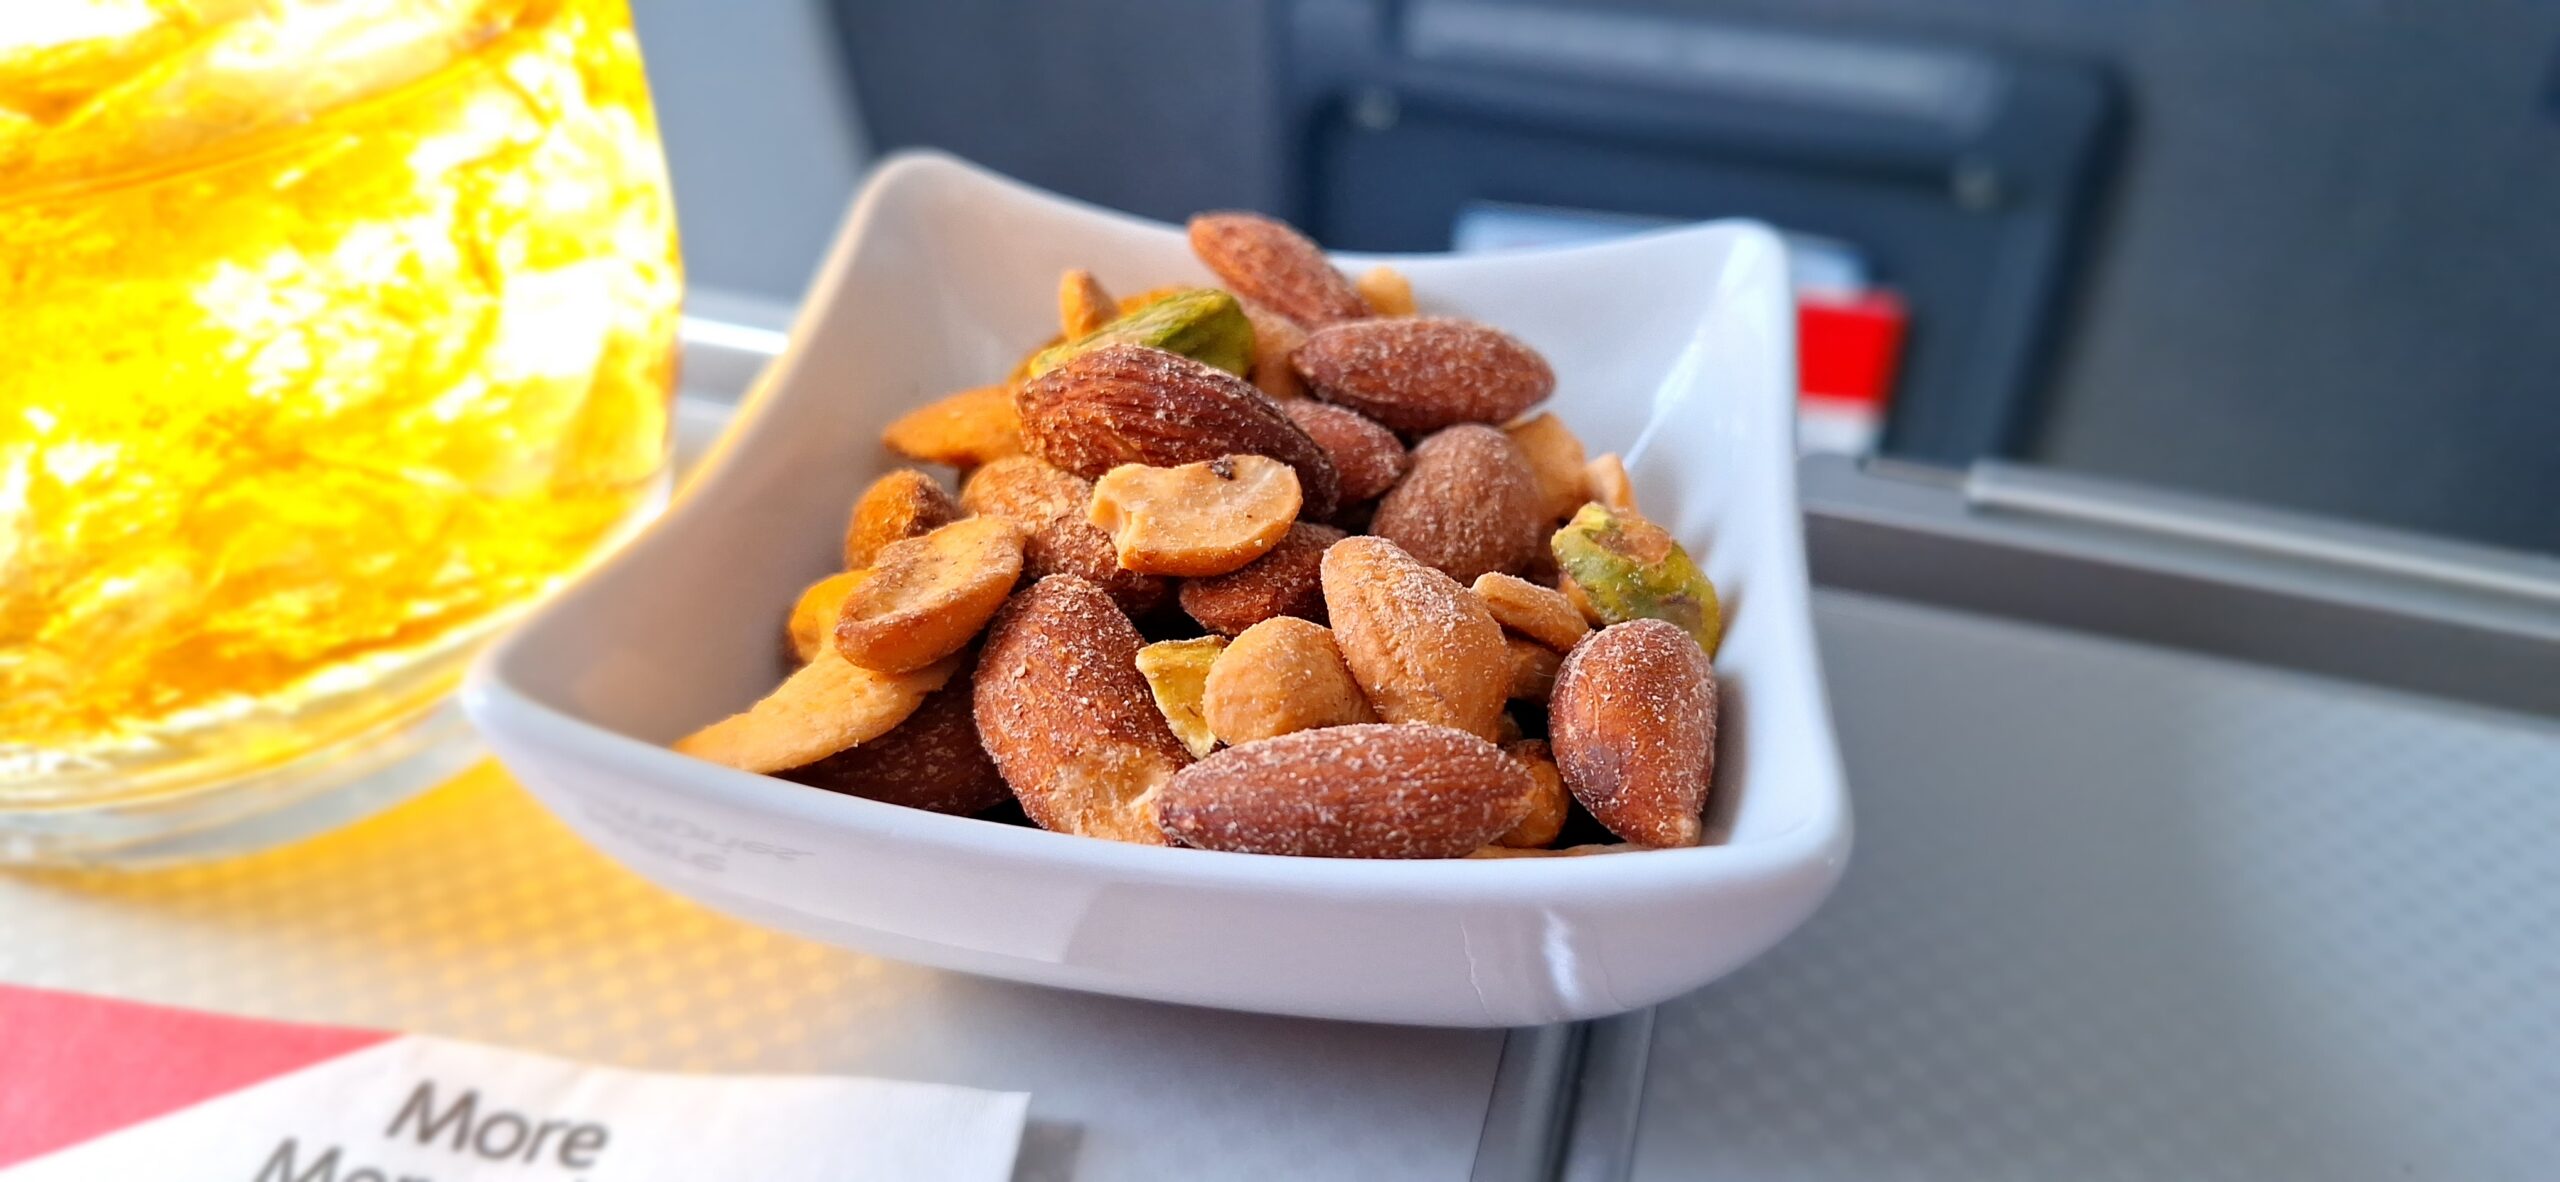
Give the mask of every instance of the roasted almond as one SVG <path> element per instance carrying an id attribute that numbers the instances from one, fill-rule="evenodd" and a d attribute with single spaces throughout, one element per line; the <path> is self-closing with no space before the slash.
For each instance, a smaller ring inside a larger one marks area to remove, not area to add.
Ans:
<path id="1" fill-rule="evenodd" d="M 882 441 L 893 451 L 909 459 L 961 468 L 974 467 L 1007 456 L 1021 454 L 1024 448 L 1012 391 L 1005 385 L 995 385 L 956 393 L 898 418 L 885 429 Z"/>
<path id="2" fill-rule="evenodd" d="M 1200 703 L 1202 715 L 1214 736 L 1236 746 L 1301 730 L 1379 721 L 1326 628 L 1296 617 L 1277 617 L 1254 625 L 1226 644 L 1208 670 Z"/>
<path id="3" fill-rule="evenodd" d="M 1081 354 L 1024 385 L 1016 398 L 1029 451 L 1064 471 L 1090 480 L 1128 462 L 1166 468 L 1237 454 L 1264 455 L 1290 465 L 1298 475 L 1307 515 L 1321 519 L 1331 514 L 1338 502 L 1338 479 L 1324 451 L 1267 396 L 1237 377 L 1205 364 L 1157 349 L 1134 345 L 1111 345 Z"/>
<path id="4" fill-rule="evenodd" d="M 847 571 L 870 566 L 878 550 L 889 543 L 924 534 L 963 517 L 959 506 L 935 479 L 916 469 L 897 469 L 875 480 L 856 501 L 844 538 L 844 561 Z"/>
<path id="5" fill-rule="evenodd" d="M 1568 652 L 1592 631 L 1588 622 L 1563 593 L 1507 574 L 1487 573 L 1474 580 L 1471 589 L 1503 628 L 1543 644 L 1558 653 Z"/>
<path id="6" fill-rule="evenodd" d="M 885 734 L 815 762 L 778 773 L 779 777 L 822 789 L 908 807 L 958 815 L 975 815 L 1010 800 L 1010 791 L 981 746 L 973 718 L 971 682 L 965 672 L 925 698 L 916 711 Z"/>
<path id="7" fill-rule="evenodd" d="M 1564 661 L 1549 704 L 1550 740 L 1567 788 L 1604 827 L 1625 840 L 1656 847 L 1698 845 L 1702 835 L 1701 814 L 1714 770 L 1718 686 L 1706 654 L 1686 631 L 1663 620 L 1641 619 L 1609 626 L 1579 645 Z"/>
<path id="8" fill-rule="evenodd" d="M 1319 622 L 1326 619 L 1320 573 L 1323 552 L 1346 535 L 1341 530 L 1299 521 L 1268 552 L 1247 565 L 1226 574 L 1183 580 L 1177 596 L 1184 611 L 1202 626 L 1219 633 L 1236 635 L 1266 620 L 1289 615 Z"/>
<path id="9" fill-rule="evenodd" d="M 750 772 L 770 773 L 804 766 L 883 735 L 915 712 L 926 696 L 951 680 L 959 662 L 948 660 L 906 673 L 881 673 L 850 664 L 831 648 L 820 650 L 813 659 L 749 709 L 698 730 L 672 744 L 676 751 Z"/>
<path id="10" fill-rule="evenodd" d="M 1282 404 L 1283 411 L 1325 451 L 1337 474 L 1342 502 L 1349 504 L 1372 500 L 1386 493 L 1406 473 L 1409 462 L 1407 450 L 1394 434 L 1381 425 L 1348 408 L 1307 398 Z"/>
<path id="11" fill-rule="evenodd" d="M 1317 330 L 1293 355 L 1293 364 L 1314 394 L 1359 411 L 1396 431 L 1417 435 L 1466 421 L 1497 424 L 1509 421 L 1552 394 L 1556 378 L 1541 355 L 1506 333 L 1471 321 L 1431 316 L 1357 320 Z"/>
<path id="12" fill-rule="evenodd" d="M 1461 424 L 1435 433 L 1415 447 L 1408 473 L 1380 500 L 1369 531 L 1393 541 L 1413 557 L 1465 583 L 1489 571 L 1517 573 L 1530 568 L 1546 536 L 1546 524 L 1535 479 L 1511 442 L 1501 431 L 1479 424 Z"/>
<path id="13" fill-rule="evenodd" d="M 1172 586 L 1166 577 L 1122 568 L 1110 535 L 1076 516 L 1065 516 L 1050 521 L 1031 532 L 1024 548 L 1025 573 L 1035 580 L 1054 574 L 1072 575 L 1090 581 L 1107 593 L 1132 619 L 1145 617 L 1161 606 Z"/>
<path id="14" fill-rule="evenodd" d="M 1454 728 L 1426 725 L 1364 724 L 1303 731 L 1225 749 L 1174 774 L 1155 804 L 1164 832 L 1184 845 L 1226 851 L 1320 857 L 1387 858 L 1451 858 L 1464 856 L 1518 825 L 1535 790 L 1524 768 L 1489 742 Z"/>
<path id="15" fill-rule="evenodd" d="M 1580 439 L 1552 412 L 1545 412 L 1504 428 L 1535 476 L 1541 492 L 1544 517 L 1551 522 L 1568 517 L 1586 501 L 1586 452 Z"/>
<path id="16" fill-rule="evenodd" d="M 1024 536 L 1018 527 L 1000 518 L 976 517 L 954 522 L 922 536 L 892 543 L 880 550 L 869 577 L 853 587 L 845 599 L 835 630 L 835 650 L 855 665 L 888 672 L 900 672 L 936 662 L 960 651 L 986 624 L 1010 594 L 1021 573 Z"/>
<path id="17" fill-rule="evenodd" d="M 1417 309 L 1409 280 L 1392 266 L 1378 265 L 1363 273 L 1355 282 L 1355 287 L 1372 314 L 1381 317 L 1413 316 Z"/>
<path id="18" fill-rule="evenodd" d="M 1310 327 L 1370 315 L 1370 310 L 1353 284 L 1334 268 L 1314 242 L 1284 222 L 1250 212 L 1214 212 L 1193 216 L 1188 225 L 1188 238 L 1196 255 L 1232 292 Z"/>
<path id="19" fill-rule="evenodd" d="M 1288 533 L 1302 503 L 1296 472 L 1280 461 L 1257 455 L 1233 455 L 1169 468 L 1132 464 L 1117 466 L 1096 482 L 1087 521 L 1110 533 L 1121 568 L 1162 575 L 1213 576 L 1230 573 L 1268 553 Z"/>
<path id="20" fill-rule="evenodd" d="M 1542 587 L 1551 587 L 1562 591 L 1560 569 L 1550 549 L 1543 546 L 1526 570 L 1520 573 L 1521 579 Z"/>
<path id="21" fill-rule="evenodd" d="M 1498 846 L 1516 848 L 1535 848 L 1549 846 L 1559 836 L 1568 817 L 1570 800 L 1548 743 L 1542 740 L 1523 740 L 1503 745 L 1503 750 L 1529 773 L 1534 786 L 1529 810 L 1521 822 L 1494 842 Z"/>
<path id="22" fill-rule="evenodd" d="M 1034 457 L 1022 456 L 996 461 L 973 472 L 962 488 L 960 503 L 965 511 L 1011 520 L 1029 534 L 1024 550 L 1024 574 L 1033 581 L 1056 573 L 1082 577 L 1102 587 L 1132 618 L 1146 615 L 1160 605 L 1169 588 L 1165 578 L 1122 569 L 1110 536 L 1084 519 L 1092 492 L 1092 483 L 1060 471 Z"/>
<path id="23" fill-rule="evenodd" d="M 1032 821 L 1046 829 L 1151 844 L 1166 842 L 1151 812 L 1154 793 L 1191 758 L 1160 712 L 1135 661 L 1143 638 L 1100 587 L 1074 576 L 1053 575 L 1016 594 L 995 620 L 981 655 L 973 693 L 974 716 L 984 747 Z"/>
<path id="24" fill-rule="evenodd" d="M 1488 740 L 1499 733 L 1511 670 L 1500 627 L 1474 595 L 1443 573 L 1417 561 L 1386 539 L 1357 535 L 1334 545 L 1324 556 L 1321 571 L 1325 600 L 1339 649 L 1379 716 L 1390 723 L 1413 722 L 1452 726 Z"/>

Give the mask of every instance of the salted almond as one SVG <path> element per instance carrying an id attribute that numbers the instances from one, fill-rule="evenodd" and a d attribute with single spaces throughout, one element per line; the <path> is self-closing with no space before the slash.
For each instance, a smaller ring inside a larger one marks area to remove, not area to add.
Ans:
<path id="1" fill-rule="evenodd" d="M 1330 630 L 1306 620 L 1283 616 L 1257 623 L 1228 643 L 1207 672 L 1201 706 L 1208 727 L 1217 738 L 1234 746 L 1306 729 L 1379 721 L 1345 663 Z"/>
<path id="2" fill-rule="evenodd" d="M 1192 217 L 1187 234 L 1195 254 L 1232 292 L 1309 327 L 1370 315 L 1370 310 L 1357 289 L 1334 268 L 1314 242 L 1282 221 L 1249 212 L 1211 212 Z"/>
<path id="3" fill-rule="evenodd" d="M 1321 575 L 1328 612 L 1343 658 L 1379 716 L 1390 723 L 1417 722 L 1452 726 L 1485 739 L 1498 735 L 1511 672 L 1500 626 L 1473 595 L 1447 575 L 1421 563 L 1384 538 L 1357 535 L 1334 545 L 1323 558 Z"/>
<path id="4" fill-rule="evenodd" d="M 1121 568 L 1161 575 L 1211 576 L 1229 573 L 1265 555 L 1281 541 L 1298 515 L 1301 499 L 1297 475 L 1287 464 L 1259 455 L 1231 455 L 1208 461 L 1164 468 L 1129 463 L 1113 469 L 1096 482 L 1088 513 L 1089 523 L 1110 533 Z"/>
<path id="5" fill-rule="evenodd" d="M 1171 581 L 1162 576 L 1123 568 L 1109 534 L 1072 514 L 1052 520 L 1031 533 L 1024 550 L 1025 572 L 1035 579 L 1063 573 L 1086 579 L 1102 588 L 1132 619 L 1145 617 L 1161 606 L 1171 589 Z"/>
<path id="6" fill-rule="evenodd" d="M 1584 616 L 1563 593 L 1510 575 L 1490 571 L 1475 580 L 1470 588 L 1502 627 L 1538 642 L 1559 653 L 1568 652 L 1592 631 Z"/>
<path id="7" fill-rule="evenodd" d="M 1638 512 L 1630 478 L 1620 457 L 1615 453 L 1605 453 L 1589 461 L 1584 473 L 1584 497 L 1586 501 L 1597 502 L 1616 512 L 1625 513 Z"/>
<path id="8" fill-rule="evenodd" d="M 1295 321 L 1245 299 L 1240 302 L 1254 335 L 1254 348 L 1248 376 L 1254 385 L 1275 400 L 1285 404 L 1308 397 L 1304 385 L 1290 362 L 1290 356 L 1306 337 L 1306 331 Z"/>
<path id="9" fill-rule="evenodd" d="M 1544 517 L 1551 522 L 1568 517 L 1587 500 L 1586 453 L 1580 440 L 1553 412 L 1544 412 L 1504 429 L 1526 461 L 1540 488 Z"/>
<path id="10" fill-rule="evenodd" d="M 1549 703 L 1550 743 L 1567 788 L 1604 827 L 1623 839 L 1653 847 L 1692 846 L 1702 839 L 1701 813 L 1713 775 L 1718 687 L 1706 654 L 1687 632 L 1666 620 L 1638 619 L 1605 627 L 1566 656 Z"/>
<path id="11" fill-rule="evenodd" d="M 1149 685 L 1153 700 L 1171 728 L 1194 757 L 1206 756 L 1219 742 L 1204 716 L 1204 687 L 1213 663 L 1229 643 L 1226 638 L 1213 636 L 1153 643 L 1140 648 L 1134 663 Z"/>
<path id="12" fill-rule="evenodd" d="M 852 570 L 831 575 L 806 588 L 796 602 L 787 623 L 787 644 L 795 664 L 805 664 L 829 646 L 845 599 L 853 588 L 869 576 L 868 570 Z"/>
<path id="13" fill-rule="evenodd" d="M 1182 580 L 1178 594 L 1181 608 L 1203 627 L 1232 637 L 1267 619 L 1288 615 L 1322 623 L 1325 617 L 1320 571 L 1324 551 L 1347 535 L 1340 529 L 1301 521 L 1291 526 L 1276 546 L 1259 558 L 1227 574 Z"/>
<path id="14" fill-rule="evenodd" d="M 889 543 L 929 532 L 964 516 L 959 507 L 935 479 L 916 469 L 897 469 L 875 480 L 856 501 L 844 538 L 844 563 L 849 571 L 870 565 L 879 549 Z"/>
<path id="15" fill-rule="evenodd" d="M 1064 272 L 1060 281 L 1058 296 L 1062 339 L 1072 340 L 1091 333 L 1119 316 L 1117 303 L 1088 270 L 1071 269 Z"/>
<path id="16" fill-rule="evenodd" d="M 1471 321 L 1439 317 L 1395 317 L 1342 322 L 1313 332 L 1292 356 L 1292 363 L 1315 395 L 1356 409 L 1394 430 L 1418 435 L 1463 422 L 1497 424 L 1509 421 L 1552 394 L 1556 378 L 1541 355 L 1506 333 Z"/>
<path id="17" fill-rule="evenodd" d="M 1017 593 L 994 622 L 982 651 L 973 691 L 974 717 L 983 745 L 1032 822 L 1051 830 L 1149 844 L 1167 843 L 1152 813 L 1155 792 L 1192 758 L 1158 709 L 1135 659 L 1144 641 L 1102 588 L 1074 576 L 1052 575 Z"/>
<path id="18" fill-rule="evenodd" d="M 1122 569 L 1108 533 L 1084 520 L 1093 484 L 1027 455 L 996 461 L 973 472 L 962 488 L 960 503 L 964 511 L 1003 518 L 1027 531 L 1023 568 L 1033 582 L 1052 574 L 1072 574 L 1098 584 L 1133 618 L 1146 615 L 1160 605 L 1169 588 L 1162 577 Z"/>
<path id="19" fill-rule="evenodd" d="M 882 440 L 891 450 L 909 459 L 967 469 L 1025 451 L 1012 391 L 1002 384 L 961 391 L 900 417 L 885 429 Z"/>
<path id="20" fill-rule="evenodd" d="M 1296 471 L 1309 517 L 1329 517 L 1338 502 L 1338 482 L 1327 455 L 1267 395 L 1233 375 L 1187 357 L 1140 345 L 1115 344 L 1084 352 L 1022 386 L 1016 398 L 1027 448 L 1052 466 L 1090 480 L 1126 463 L 1171 467 L 1237 454 L 1262 455 L 1284 462 Z"/>
<path id="21" fill-rule="evenodd" d="M 1363 273 L 1355 282 L 1355 287 L 1372 314 L 1381 317 L 1413 316 L 1417 310 L 1410 282 L 1403 274 L 1390 266 L 1378 265 Z"/>
<path id="22" fill-rule="evenodd" d="M 821 649 L 812 660 L 753 706 L 674 742 L 673 750 L 744 771 L 770 773 L 805 766 L 885 734 L 915 712 L 926 696 L 950 681 L 959 663 L 950 659 L 904 673 L 883 673 L 850 664 L 831 649 Z"/>
<path id="23" fill-rule="evenodd" d="M 1560 567 L 1549 549 L 1543 547 L 1526 569 L 1518 574 L 1520 578 L 1539 586 L 1560 589 Z"/>
<path id="24" fill-rule="evenodd" d="M 965 671 L 928 696 L 914 713 L 885 734 L 810 764 L 778 772 L 780 778 L 839 793 L 947 814 L 975 815 L 1009 801 L 1011 793 L 980 744 L 973 717 L 970 681 Z"/>
<path id="25" fill-rule="evenodd" d="M 1509 673 L 1506 692 L 1510 699 L 1543 703 L 1549 700 L 1562 658 L 1556 651 L 1536 641 L 1516 636 L 1505 636 L 1505 644 Z"/>
<path id="26" fill-rule="evenodd" d="M 1402 442 L 1383 426 L 1351 409 L 1307 398 L 1282 405 L 1283 411 L 1325 451 L 1337 474 L 1341 498 L 1346 504 L 1371 500 L 1387 492 L 1407 472 L 1410 457 Z"/>
<path id="27" fill-rule="evenodd" d="M 848 593 L 835 631 L 835 650 L 856 665 L 886 672 L 899 672 L 928 665 L 960 651 L 1001 607 L 1022 572 L 1024 536 L 1020 528 L 1000 518 L 974 517 L 949 524 L 923 536 L 891 543 L 880 551 L 868 577 Z"/>
<path id="28" fill-rule="evenodd" d="M 1226 851 L 1318 857 L 1383 858 L 1451 858 L 1464 856 L 1517 826 L 1535 789 L 1521 765 L 1481 738 L 1452 728 L 1427 725 L 1362 724 L 1301 731 L 1222 750 L 1174 774 L 1155 805 L 1164 833 L 1187 846 Z"/>
<path id="29" fill-rule="evenodd" d="M 1369 527 L 1371 532 L 1393 541 L 1413 557 L 1465 583 L 1489 571 L 1516 573 L 1529 569 L 1544 545 L 1547 526 L 1534 477 L 1510 440 L 1501 431 L 1479 424 L 1461 424 L 1435 433 L 1415 447 L 1407 474 L 1380 501 Z"/>
<path id="30" fill-rule="evenodd" d="M 1533 786 L 1529 810 L 1521 822 L 1494 842 L 1497 846 L 1515 848 L 1535 848 L 1548 846 L 1559 836 L 1568 817 L 1570 800 L 1548 743 L 1542 740 L 1524 740 L 1503 745 L 1503 750 L 1529 773 Z"/>

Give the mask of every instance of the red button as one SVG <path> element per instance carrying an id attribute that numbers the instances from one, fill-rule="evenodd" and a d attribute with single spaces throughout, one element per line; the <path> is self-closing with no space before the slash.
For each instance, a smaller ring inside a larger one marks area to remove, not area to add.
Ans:
<path id="1" fill-rule="evenodd" d="M 1798 307 L 1799 383 L 1803 395 L 1873 405 L 1880 413 L 1889 400 L 1907 320 L 1906 310 L 1896 295 L 1877 290 L 1852 297 L 1811 296 L 1800 299 Z"/>

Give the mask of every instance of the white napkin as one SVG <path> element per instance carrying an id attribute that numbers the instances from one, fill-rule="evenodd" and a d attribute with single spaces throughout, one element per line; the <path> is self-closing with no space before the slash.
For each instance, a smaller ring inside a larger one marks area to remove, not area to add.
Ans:
<path id="1" fill-rule="evenodd" d="M 65 1005 L 116 1007 L 130 1020 L 86 1028 L 77 1039 L 47 1037 L 62 1026 L 14 1024 L 0 1005 L 0 1048 L 28 1053 L 0 1071 L 0 1124 L 29 1121 L 0 1139 L 0 1182 L 97 1182 L 104 1179 L 234 1182 L 650 1182 L 661 1180 L 809 1182 L 879 1179 L 907 1182 L 1004 1182 L 1010 1175 L 1025 1118 L 1027 1094 L 850 1077 L 689 1075 L 616 1069 L 433 1037 L 343 1031 L 204 1016 L 68 995 L 39 996 L 52 1015 Z M 11 1154 L 8 1143 L 43 1134 L 36 1121 L 64 1130 L 56 1144 L 27 1141 Z"/>

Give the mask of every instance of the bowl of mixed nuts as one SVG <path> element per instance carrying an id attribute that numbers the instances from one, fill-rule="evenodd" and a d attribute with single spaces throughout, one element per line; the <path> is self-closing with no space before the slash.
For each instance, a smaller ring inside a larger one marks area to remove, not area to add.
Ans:
<path id="1" fill-rule="evenodd" d="M 1090 209 L 929 153 L 887 162 L 858 199 L 785 352 L 665 518 L 488 653 L 464 701 L 510 769 L 588 840 L 665 886 L 754 921 L 889 957 L 1065 987 L 1270 1012 L 1430 1024 L 1511 1025 L 1595 1016 L 1658 1002 L 1732 969 L 1803 921 L 1839 875 L 1849 820 L 1814 652 L 1792 481 L 1790 325 L 1783 252 L 1765 228 L 1726 222 L 1568 250 L 1471 257 L 1331 257 L 1286 223 L 1252 213 L 1206 213 L 1177 228 Z"/>

